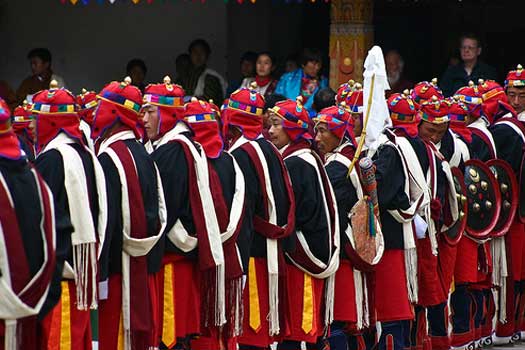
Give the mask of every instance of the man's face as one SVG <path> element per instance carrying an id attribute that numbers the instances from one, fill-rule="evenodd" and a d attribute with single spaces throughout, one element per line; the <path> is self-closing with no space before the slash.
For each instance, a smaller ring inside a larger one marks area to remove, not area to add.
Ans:
<path id="1" fill-rule="evenodd" d="M 241 63 L 240 67 L 241 73 L 243 78 L 249 77 L 253 77 L 254 75 L 254 73 L 255 67 L 253 62 L 248 60 L 243 60 Z"/>
<path id="2" fill-rule="evenodd" d="M 506 93 L 510 104 L 516 111 L 518 115 L 524 111 L 525 111 L 525 88 L 508 87 Z"/>
<path id="3" fill-rule="evenodd" d="M 159 119 L 158 108 L 157 106 L 149 105 L 142 110 L 144 114 L 143 118 L 145 130 L 147 135 L 150 140 L 154 140 L 157 138 L 158 134 Z"/>
<path id="4" fill-rule="evenodd" d="M 32 57 L 31 59 L 30 57 L 30 62 L 31 68 L 33 75 L 38 76 L 40 76 L 44 73 L 49 70 L 50 66 L 50 62 L 45 62 L 39 57 Z"/>
<path id="5" fill-rule="evenodd" d="M 476 39 L 466 38 L 462 41 L 460 48 L 460 52 L 461 58 L 464 62 L 471 62 L 477 60 L 478 57 L 481 53 L 481 49 Z"/>
<path id="6" fill-rule="evenodd" d="M 270 139 L 273 144 L 279 149 L 280 149 L 290 143 L 290 139 L 288 135 L 285 131 L 282 125 L 282 119 L 274 114 L 275 113 L 270 112 L 270 116 L 271 126 L 269 130 Z"/>
<path id="7" fill-rule="evenodd" d="M 206 64 L 208 59 L 207 51 L 202 46 L 198 45 L 193 47 L 190 53 L 191 64 L 192 63 L 194 67 L 200 67 Z"/>
<path id="8" fill-rule="evenodd" d="M 386 68 L 388 77 L 396 78 L 399 79 L 400 74 L 401 76 L 402 68 L 401 59 L 398 53 L 392 51 L 388 53 L 387 54 L 385 58 Z"/>
<path id="9" fill-rule="evenodd" d="M 333 152 L 334 149 L 338 147 L 340 143 L 340 139 L 331 132 L 328 128 L 326 123 L 317 123 L 316 129 L 316 133 L 315 140 L 318 146 L 319 151 L 323 154 L 327 154 L 328 153 Z"/>
<path id="10" fill-rule="evenodd" d="M 320 62 L 312 61 L 308 61 L 303 67 L 304 73 L 311 77 L 317 77 L 319 72 L 320 71 L 322 67 L 322 63 Z"/>
<path id="11" fill-rule="evenodd" d="M 352 113 L 352 117 L 354 125 L 353 129 L 354 135 L 355 137 L 359 137 L 361 135 L 362 131 L 362 114 L 356 113 Z"/>
<path id="12" fill-rule="evenodd" d="M 448 123 L 436 124 L 424 121 L 421 122 L 418 128 L 420 138 L 427 142 L 431 142 L 437 145 L 441 140 L 446 132 L 448 128 Z"/>
<path id="13" fill-rule="evenodd" d="M 30 122 L 28 127 L 30 131 L 33 138 L 33 142 L 35 143 L 37 142 L 36 127 L 36 116 L 33 116 L 31 122 Z"/>

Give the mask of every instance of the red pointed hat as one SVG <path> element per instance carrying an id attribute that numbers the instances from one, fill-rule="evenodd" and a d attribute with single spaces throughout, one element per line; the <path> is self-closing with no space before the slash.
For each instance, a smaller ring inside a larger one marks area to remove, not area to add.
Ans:
<path id="1" fill-rule="evenodd" d="M 22 155 L 22 152 L 20 148 L 20 144 L 11 126 L 11 114 L 8 106 L 6 102 L 0 97 L 0 157 L 15 160 L 21 159 Z"/>
<path id="2" fill-rule="evenodd" d="M 112 82 L 106 85 L 97 96 L 99 104 L 95 113 L 92 128 L 92 132 L 91 136 L 94 140 L 103 135 L 105 131 L 113 126 L 118 120 L 133 132 L 137 138 L 141 138 L 143 134 L 141 126 L 140 113 L 142 102 L 142 94 L 140 90 L 131 84 L 131 78 L 126 77 L 123 82 Z"/>
<path id="3" fill-rule="evenodd" d="M 98 104 L 97 96 L 96 92 L 92 91 L 87 91 L 86 89 L 82 89 L 82 93 L 76 96 L 76 101 L 79 107 L 78 113 L 82 120 L 83 120 L 90 125 L 92 125 L 94 112 Z"/>
<path id="4" fill-rule="evenodd" d="M 23 105 L 16 107 L 13 113 L 12 124 L 15 133 L 27 132 L 30 138 L 32 138 L 32 134 L 29 128 L 29 125 L 32 120 L 31 106 L 25 100 Z"/>
<path id="5" fill-rule="evenodd" d="M 158 107 L 159 120 L 158 127 L 158 137 L 162 136 L 176 125 L 177 122 L 184 119 L 184 101 L 185 91 L 180 85 L 172 84 L 169 76 L 166 76 L 161 84 L 151 84 L 146 87 L 143 101 L 144 105 L 154 105 Z"/>
<path id="6" fill-rule="evenodd" d="M 479 91 L 482 97 L 482 115 L 486 117 L 491 124 L 503 116 L 510 113 L 512 116 L 517 117 L 514 109 L 508 102 L 507 96 L 503 87 L 496 82 L 491 80 L 484 81 L 480 78 L 478 86 Z"/>
<path id="7" fill-rule="evenodd" d="M 344 102 L 346 109 L 353 113 L 363 113 L 363 91 L 361 83 L 355 83 L 352 79 L 349 82 L 341 85 L 337 93 L 336 98 L 336 102 L 338 105 Z"/>
<path id="8" fill-rule="evenodd" d="M 262 133 L 263 127 L 263 118 L 262 118 L 265 101 L 263 96 L 257 92 L 253 86 L 248 87 L 250 88 L 242 88 L 232 93 L 225 108 L 223 108 L 223 120 L 225 133 L 226 135 L 230 125 L 238 127 L 241 131 L 244 137 L 250 140 L 254 140 Z"/>
<path id="9" fill-rule="evenodd" d="M 313 118 L 314 122 L 319 123 L 326 123 L 328 129 L 337 137 L 341 139 L 345 136 L 349 138 L 354 146 L 356 145 L 353 132 L 353 121 L 352 117 L 350 113 L 346 108 L 344 101 L 341 105 L 337 106 L 333 106 L 325 108 L 318 113 L 316 117 Z"/>
<path id="10" fill-rule="evenodd" d="M 82 134 L 79 127 L 80 121 L 77 111 L 76 98 L 69 90 L 62 88 L 58 88 L 58 84 L 55 80 L 50 83 L 50 89 L 38 92 L 33 98 L 32 111 L 36 118 L 36 138 L 35 147 L 38 152 L 42 150 L 47 144 L 61 132 L 64 132 L 71 137 L 76 139 L 82 143 Z"/>
<path id="11" fill-rule="evenodd" d="M 457 90 L 455 94 L 454 93 L 454 98 L 461 102 L 465 104 L 468 110 L 468 114 L 473 118 L 478 119 L 481 115 L 481 111 L 482 97 L 480 92 L 478 88 L 471 80 L 468 85 Z"/>
<path id="12" fill-rule="evenodd" d="M 414 137 L 419 133 L 417 128 L 419 120 L 416 110 L 416 105 L 412 99 L 408 90 L 406 90 L 402 93 L 397 93 L 393 94 L 388 98 L 387 103 L 389 110 L 391 119 L 394 127 L 404 129 L 410 136 Z"/>
<path id="13" fill-rule="evenodd" d="M 520 88 L 525 87 L 525 72 L 521 64 L 518 64 L 516 70 L 510 71 L 507 76 L 505 82 L 505 89 L 509 87 L 515 87 Z"/>
<path id="14" fill-rule="evenodd" d="M 294 142 L 302 138 L 306 140 L 312 140 L 312 137 L 308 131 L 310 120 L 308 112 L 303 106 L 302 101 L 302 97 L 298 97 L 296 101 L 288 100 L 277 102 L 275 106 L 269 110 L 282 119 L 282 125 L 289 137 Z"/>
<path id="15" fill-rule="evenodd" d="M 415 85 L 411 93 L 411 97 L 415 103 L 420 104 L 432 98 L 432 96 L 436 96 L 440 100 L 444 98 L 443 94 L 441 90 L 436 83 L 438 83 L 437 78 L 433 78 L 430 82 L 426 81 L 421 82 Z"/>
<path id="16" fill-rule="evenodd" d="M 464 103 L 452 97 L 445 100 L 448 104 L 450 124 L 450 128 L 455 132 L 463 137 L 469 144 L 472 140 L 471 129 L 467 127 L 466 120 L 467 116 L 469 115 L 468 108 Z"/>
<path id="17" fill-rule="evenodd" d="M 450 122 L 449 115 L 449 105 L 444 99 L 440 99 L 436 96 L 432 96 L 432 98 L 422 103 L 417 113 L 418 118 L 423 121 L 435 124 L 441 124 Z"/>
<path id="18" fill-rule="evenodd" d="M 218 158 L 224 149 L 224 143 L 221 135 L 219 123 L 217 119 L 217 112 L 212 104 L 204 101 L 200 101 L 193 96 L 192 101 L 186 104 L 183 115 L 186 123 L 187 123 L 194 133 L 194 140 L 202 145 L 208 158 Z"/>

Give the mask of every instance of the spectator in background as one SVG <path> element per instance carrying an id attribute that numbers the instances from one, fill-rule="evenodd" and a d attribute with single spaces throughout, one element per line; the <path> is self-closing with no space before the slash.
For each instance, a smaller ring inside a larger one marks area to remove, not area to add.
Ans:
<path id="1" fill-rule="evenodd" d="M 480 61 L 479 56 L 481 55 L 482 49 L 480 38 L 473 34 L 466 34 L 460 37 L 460 52 L 461 62 L 459 64 L 449 66 L 443 75 L 440 81 L 440 86 L 445 97 L 451 96 L 456 91 L 463 86 L 467 86 L 469 81 L 473 80 L 476 84 L 479 79 L 489 80 L 487 79 L 497 80 L 497 73 L 495 69 L 484 62 Z"/>
<path id="2" fill-rule="evenodd" d="M 406 89 L 411 89 L 414 85 L 411 81 L 407 80 L 404 75 L 404 61 L 402 57 L 397 50 L 391 50 L 386 53 L 385 58 L 388 82 L 390 86 L 390 90 L 386 94 L 387 99 L 391 94 L 403 92 Z"/>
<path id="3" fill-rule="evenodd" d="M 295 100 L 298 96 L 302 96 L 303 100 L 303 104 L 307 109 L 311 117 L 316 113 L 312 108 L 314 97 L 319 90 L 328 86 L 328 80 L 320 74 L 322 66 L 322 54 L 320 50 L 316 49 L 307 48 L 303 50 L 301 60 L 301 67 L 292 72 L 286 73 L 282 76 L 277 85 L 275 92 L 283 95 L 289 99 Z"/>
<path id="4" fill-rule="evenodd" d="M 228 83 L 228 89 L 227 94 L 229 95 L 242 86 L 243 81 L 248 78 L 252 78 L 255 76 L 256 62 L 258 56 L 256 52 L 251 51 L 247 51 L 241 56 L 240 63 L 240 70 L 241 76 L 240 80 L 233 80 Z"/>
<path id="5" fill-rule="evenodd" d="M 132 85 L 140 89 L 143 94 L 146 86 L 145 79 L 147 71 L 147 67 L 144 61 L 138 58 L 134 58 L 127 63 L 126 74 L 130 77 L 132 81 Z"/>
<path id="6" fill-rule="evenodd" d="M 291 54 L 286 58 L 285 65 L 285 72 L 287 73 L 292 72 L 298 69 L 299 68 L 299 64 L 298 63 L 299 59 L 298 55 L 294 53 L 295 54 Z"/>
<path id="7" fill-rule="evenodd" d="M 241 88 L 248 88 L 255 81 L 257 85 L 256 90 L 258 92 L 264 96 L 267 97 L 273 93 L 277 84 L 277 80 L 272 77 L 272 75 L 275 69 L 274 59 L 272 55 L 268 52 L 264 52 L 257 55 L 256 66 L 256 73 L 255 77 L 245 77 L 241 84 Z"/>
<path id="8" fill-rule="evenodd" d="M 0 80 L 0 98 L 4 100 L 9 106 L 12 110 L 16 107 L 15 102 L 16 104 L 16 95 L 14 91 L 11 88 L 7 81 L 3 80 Z"/>
<path id="9" fill-rule="evenodd" d="M 316 114 L 320 112 L 323 109 L 335 105 L 335 100 L 336 94 L 330 87 L 326 87 L 326 88 L 319 90 L 319 92 L 315 95 L 313 104 L 312 107 L 314 111 L 315 109 Z"/>
<path id="10" fill-rule="evenodd" d="M 211 54 L 211 49 L 208 43 L 202 39 L 196 39 L 189 44 L 188 51 L 190 57 L 191 65 L 188 71 L 187 75 L 183 76 L 181 83 L 187 95 L 195 96 L 203 99 L 207 101 L 211 99 L 217 104 L 221 104 L 226 93 L 227 89 L 227 84 L 223 77 L 217 72 L 207 67 L 208 60 Z"/>
<path id="11" fill-rule="evenodd" d="M 191 66 L 191 60 L 189 54 L 185 53 L 178 55 L 175 60 L 176 78 L 175 80 L 177 84 L 182 85 L 182 83 L 189 71 Z"/>
<path id="12" fill-rule="evenodd" d="M 267 97 L 269 98 L 265 98 L 265 103 L 263 111 L 263 131 L 262 133 L 265 139 L 270 140 L 269 131 L 271 124 L 269 117 L 269 109 L 274 107 L 277 102 L 286 100 L 286 97 L 282 95 L 277 94 L 273 94 L 269 96 Z"/>
<path id="13" fill-rule="evenodd" d="M 52 60 L 52 56 L 50 52 L 47 48 L 35 48 L 30 51 L 27 56 L 31 67 L 32 75 L 23 80 L 16 92 L 16 104 L 19 105 L 25 100 L 32 103 L 32 96 L 37 92 L 42 90 L 49 89 L 50 80 L 56 80 L 60 88 L 65 87 L 65 83 L 63 78 L 53 72 L 51 66 Z"/>

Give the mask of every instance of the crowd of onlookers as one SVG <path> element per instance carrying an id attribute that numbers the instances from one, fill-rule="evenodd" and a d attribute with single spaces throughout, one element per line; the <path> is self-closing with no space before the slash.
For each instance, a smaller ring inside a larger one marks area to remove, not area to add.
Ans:
<path id="1" fill-rule="evenodd" d="M 207 64 L 212 51 L 208 42 L 202 39 L 197 39 L 190 43 L 187 52 L 177 56 L 175 60 L 175 82 L 183 87 L 188 97 L 194 96 L 220 103 L 238 88 L 251 86 L 255 88 L 267 98 L 272 95 L 276 95 L 271 101 L 302 96 L 304 104 L 311 113 L 332 104 L 335 92 L 328 87 L 328 79 L 322 75 L 324 54 L 318 49 L 306 48 L 299 54 L 289 55 L 283 64 L 279 65 L 272 53 L 267 51 L 257 53 L 249 50 L 241 56 L 239 66 L 240 79 L 227 79 Z M 445 96 L 449 96 L 460 87 L 467 85 L 468 81 L 476 81 L 481 78 L 497 80 L 496 70 L 479 59 L 482 49 L 479 37 L 472 34 L 466 34 L 459 39 L 459 52 L 461 60 L 451 61 L 439 82 Z M 14 108 L 25 100 L 30 100 L 33 94 L 49 87 L 50 80 L 57 80 L 60 86 L 67 86 L 63 79 L 52 70 L 52 57 L 50 51 L 44 48 L 38 48 L 30 51 L 27 57 L 30 63 L 32 74 L 21 82 L 17 89 L 13 90 L 6 82 L 0 79 L 0 96 Z M 385 53 L 385 60 L 389 84 L 391 88 L 390 93 L 399 92 L 414 85 L 406 76 L 404 59 L 398 51 L 390 50 Z M 147 84 L 147 65 L 142 59 L 136 58 L 129 61 L 126 67 L 126 74 L 131 77 L 132 83 L 143 91 Z M 276 73 L 283 70 L 282 75 Z M 152 83 L 161 78 L 157 77 Z"/>

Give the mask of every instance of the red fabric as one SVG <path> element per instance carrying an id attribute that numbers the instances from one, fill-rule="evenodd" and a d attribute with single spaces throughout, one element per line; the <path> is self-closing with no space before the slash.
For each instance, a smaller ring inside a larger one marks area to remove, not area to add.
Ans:
<path id="1" fill-rule="evenodd" d="M 335 276 L 334 312 L 334 320 L 338 321 L 342 321 L 350 323 L 357 323 L 357 312 L 355 300 L 355 290 L 353 268 L 350 260 L 345 259 L 341 259 L 340 264 Z"/>
<path id="2" fill-rule="evenodd" d="M 450 128 L 456 133 L 462 137 L 466 142 L 470 144 L 472 141 L 472 135 L 471 128 L 468 128 L 465 123 L 452 121 L 450 123 Z"/>
<path id="3" fill-rule="evenodd" d="M 96 108 L 96 105 L 90 107 L 86 106 L 97 100 L 97 94 L 93 91 L 88 91 L 77 96 L 76 101 L 79 107 L 78 113 L 81 118 L 91 126 L 93 122 L 93 118 L 94 112 Z"/>
<path id="4" fill-rule="evenodd" d="M 286 263 L 286 286 L 288 299 L 285 318 L 287 323 L 281 337 L 284 340 L 301 341 L 305 341 L 309 343 L 316 343 L 318 337 L 322 335 L 324 330 L 324 309 L 323 305 L 324 297 L 324 280 L 311 277 L 313 302 L 313 326 L 311 332 L 307 334 L 302 330 L 302 321 L 304 297 L 304 283 L 305 273 L 293 265 Z"/>
<path id="5" fill-rule="evenodd" d="M 488 337 L 492 335 L 494 331 L 493 322 L 494 316 L 495 318 L 496 310 L 495 301 L 492 293 L 489 294 L 489 299 L 487 300 L 485 295 L 484 302 L 484 319 L 482 320 L 481 331 L 481 337 Z M 517 302 L 515 308 L 517 311 Z"/>
<path id="6" fill-rule="evenodd" d="M 336 95 L 336 104 L 340 105 L 343 101 L 347 107 L 352 111 L 357 111 L 358 107 L 363 107 L 363 91 L 361 85 L 356 84 L 352 81 L 349 82 L 342 84 L 339 88 Z"/>
<path id="7" fill-rule="evenodd" d="M 230 125 L 238 127 L 242 132 L 243 136 L 250 140 L 254 140 L 261 134 L 263 127 L 263 120 L 262 113 L 265 103 L 264 97 L 253 89 L 243 88 L 233 93 L 227 102 L 226 107 L 223 111 L 224 134 L 228 136 L 228 130 Z M 260 112 L 248 112 L 236 107 L 236 104 L 241 104 L 250 108 L 260 110 Z"/>
<path id="8" fill-rule="evenodd" d="M 508 99 L 503 88 L 499 84 L 494 81 L 489 81 L 484 82 L 478 86 L 480 93 L 482 97 L 482 112 L 484 116 L 488 119 L 491 124 L 500 116 L 505 113 L 515 113 L 514 109 L 508 104 Z M 504 113 L 500 113 L 503 108 L 505 111 Z"/>
<path id="9" fill-rule="evenodd" d="M 410 137 L 416 137 L 418 134 L 418 130 L 419 118 L 416 112 L 416 107 L 414 102 L 411 97 L 406 95 L 397 93 L 398 94 L 393 94 L 388 98 L 387 102 L 393 126 L 396 128 L 400 128 L 405 130 Z"/>
<path id="10" fill-rule="evenodd" d="M 32 111 L 36 116 L 36 141 L 35 146 L 37 151 L 41 151 L 46 145 L 62 131 L 66 133 L 71 137 L 82 143 L 82 133 L 79 128 L 80 120 L 76 110 L 73 112 L 42 112 L 35 107 L 39 104 L 55 106 L 60 105 L 75 105 L 76 101 L 75 96 L 65 89 L 51 89 L 38 92 L 33 98 L 34 106 Z"/>
<path id="11" fill-rule="evenodd" d="M 218 158 L 224 149 L 224 144 L 217 116 L 218 116 L 216 108 L 209 103 L 202 101 L 192 101 L 184 107 L 184 118 L 194 133 L 194 140 L 201 144 L 208 158 Z M 192 117 L 196 117 L 201 115 L 212 115 L 213 120 L 192 121 Z"/>
<path id="12" fill-rule="evenodd" d="M 301 81 L 301 85 L 300 94 L 303 98 L 304 99 L 304 103 L 306 103 L 310 97 L 312 97 L 313 94 L 318 87 L 319 85 L 319 80 L 315 77 L 310 77 L 305 74 L 304 75 Z"/>
<path id="13" fill-rule="evenodd" d="M 434 350 L 449 350 L 450 348 L 450 338 L 447 336 L 430 336 L 431 345 L 431 349 Z"/>
<path id="14" fill-rule="evenodd" d="M 264 258 L 254 258 L 256 274 L 258 295 L 259 297 L 259 314 L 261 325 L 257 332 L 252 329 L 249 324 L 250 316 L 250 310 L 249 306 L 250 300 L 249 296 L 250 290 L 248 280 L 249 282 L 249 277 L 247 274 L 247 281 L 243 293 L 243 305 L 244 309 L 243 328 L 243 333 L 238 339 L 239 344 L 261 347 L 267 347 L 274 342 L 274 337 L 269 336 L 269 322 L 266 317 L 269 313 L 269 285 L 267 267 L 267 260 Z"/>
<path id="15" fill-rule="evenodd" d="M 92 339 L 90 317 L 90 310 L 83 311 L 77 309 L 75 305 L 76 295 L 76 289 L 74 281 L 68 280 L 69 289 L 70 309 L 69 308 L 70 318 L 69 322 L 70 328 L 71 350 L 92 350 Z M 70 350 L 60 346 L 61 325 L 64 320 L 62 320 L 62 303 L 60 299 L 58 304 L 48 313 L 40 323 L 42 339 L 41 337 L 41 350 Z"/>
<path id="16" fill-rule="evenodd" d="M 376 266 L 376 276 L 375 299 L 377 317 L 377 321 L 384 322 L 404 320 L 409 320 L 414 318 L 414 313 L 413 308 L 409 301 L 408 295 L 404 257 L 404 250 L 385 250 L 382 259 Z"/>
<path id="17" fill-rule="evenodd" d="M 440 88 L 433 82 L 424 81 L 415 85 L 411 93 L 411 97 L 416 103 L 420 104 L 431 99 L 434 95 L 440 100 L 444 98 L 444 96 Z"/>
<path id="18" fill-rule="evenodd" d="M 510 71 L 507 75 L 505 81 L 505 89 L 509 87 L 522 87 L 524 86 L 525 76 L 523 73 L 523 69 L 521 65 L 518 65 L 517 69 L 515 70 Z"/>
<path id="19" fill-rule="evenodd" d="M 321 110 L 318 114 L 313 120 L 317 123 L 326 123 L 329 130 L 340 139 L 345 135 L 349 137 L 353 145 L 358 145 L 355 141 L 353 130 L 353 120 L 351 114 L 345 109 L 340 107 L 332 106 Z"/>
<path id="20" fill-rule="evenodd" d="M 418 284 L 419 288 L 418 305 L 427 306 L 436 305 L 446 301 L 448 294 L 443 293 L 440 280 L 438 273 L 438 257 L 432 254 L 431 249 L 430 239 L 428 236 L 423 239 L 417 239 L 416 244 L 418 259 Z"/>
<path id="21" fill-rule="evenodd" d="M 418 119 L 424 120 L 424 121 L 437 124 L 444 123 L 449 121 L 449 106 L 446 101 L 441 99 L 442 100 L 429 100 L 422 103 L 419 108 L 418 113 Z"/>
<path id="22" fill-rule="evenodd" d="M 143 132 L 141 125 L 141 121 L 139 117 L 139 111 L 127 107 L 117 102 L 117 97 L 126 99 L 141 107 L 143 101 L 141 92 L 137 87 L 124 83 L 112 82 L 105 86 L 101 92 L 97 95 L 99 102 L 93 121 L 91 138 L 96 139 L 104 134 L 106 130 L 114 125 L 118 121 L 125 125 L 134 132 L 137 138 L 142 138 Z"/>
<path id="23" fill-rule="evenodd" d="M 256 81 L 258 87 L 263 87 L 267 85 L 272 80 L 271 76 L 263 77 L 256 75 L 255 79 L 255 83 Z"/>
<path id="24" fill-rule="evenodd" d="M 454 95 L 456 97 L 465 104 L 468 110 L 468 114 L 475 119 L 478 119 L 481 115 L 481 107 L 482 99 L 480 91 L 479 92 L 478 87 L 472 84 L 473 85 L 466 86 L 458 89 Z"/>
<path id="25" fill-rule="evenodd" d="M 200 272 L 198 266 L 195 261 L 179 255 L 168 253 L 163 258 L 163 267 L 157 275 L 157 282 L 159 293 L 159 322 L 161 329 L 163 324 L 164 294 L 164 269 L 167 264 L 172 264 L 174 292 L 175 317 L 175 334 L 177 338 L 180 338 L 201 333 L 201 297 Z"/>
<path id="26" fill-rule="evenodd" d="M 1 134 L 0 135 L 0 157 L 9 159 L 14 160 L 19 160 L 22 156 L 22 152 L 20 147 L 20 143 L 14 132 L 11 131 Z"/>
<path id="27" fill-rule="evenodd" d="M 108 280 L 108 299 L 99 301 L 99 310 L 98 314 L 99 320 L 99 349 L 118 349 L 119 326 L 122 315 L 122 276 L 119 274 L 112 274 Z"/>
<path id="28" fill-rule="evenodd" d="M 507 234 L 508 238 L 508 245 L 510 249 L 511 256 L 509 257 L 511 261 L 511 268 L 513 280 L 516 281 L 522 280 L 523 271 L 525 267 L 523 264 L 523 257 L 525 253 L 525 224 L 521 223 L 519 219 L 515 219 L 510 228 Z"/>
<path id="29" fill-rule="evenodd" d="M 33 137 L 31 130 L 29 129 L 29 125 L 31 121 L 31 113 L 29 105 L 25 105 L 21 106 L 17 106 L 13 112 L 13 117 L 12 125 L 14 132 L 18 135 L 22 135 L 27 134 L 28 138 L 32 139 Z"/>
<path id="30" fill-rule="evenodd" d="M 286 100 L 275 103 L 277 104 L 270 110 L 282 119 L 282 125 L 293 143 L 301 138 L 311 140 L 312 136 L 308 132 L 310 120 L 308 112 L 298 101 Z"/>
<path id="31" fill-rule="evenodd" d="M 158 107 L 159 120 L 158 129 L 158 138 L 162 137 L 167 132 L 173 128 L 178 121 L 183 119 L 184 107 L 183 99 L 185 95 L 185 91 L 181 86 L 168 83 L 164 83 L 160 84 L 150 84 L 145 88 L 144 95 L 147 101 L 148 94 L 154 97 L 167 97 L 174 98 L 174 104 L 170 105 L 160 103 L 145 101 L 145 103 L 154 105 Z"/>
<path id="32" fill-rule="evenodd" d="M 454 269 L 456 265 L 457 246 L 453 246 L 449 244 L 441 235 L 438 240 L 438 270 L 439 276 L 441 283 L 441 289 L 445 296 L 447 295 L 450 290 L 451 285 L 454 278 Z M 461 240 L 469 238 L 462 238 Z"/>

